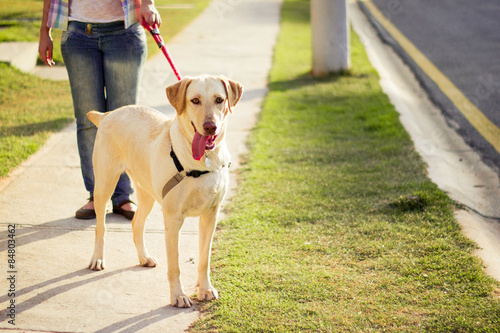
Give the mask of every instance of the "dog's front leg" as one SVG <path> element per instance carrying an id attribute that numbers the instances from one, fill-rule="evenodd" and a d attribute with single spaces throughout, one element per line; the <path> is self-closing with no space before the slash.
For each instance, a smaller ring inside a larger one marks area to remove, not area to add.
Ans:
<path id="1" fill-rule="evenodd" d="M 168 277 L 170 288 L 171 305 L 178 307 L 185 308 L 191 307 L 193 303 L 184 291 L 180 278 L 179 255 L 179 236 L 180 230 L 184 221 L 184 217 L 173 217 L 164 212 L 165 234 L 165 238 L 167 254 L 168 268 Z"/>
<path id="2" fill-rule="evenodd" d="M 210 261 L 212 241 L 213 235 L 215 230 L 218 213 L 218 209 L 214 211 L 200 216 L 199 229 L 199 254 L 200 260 L 198 268 L 198 298 L 200 301 L 207 300 L 214 300 L 218 298 L 218 292 L 211 284 L 209 275 L 210 267 Z"/>

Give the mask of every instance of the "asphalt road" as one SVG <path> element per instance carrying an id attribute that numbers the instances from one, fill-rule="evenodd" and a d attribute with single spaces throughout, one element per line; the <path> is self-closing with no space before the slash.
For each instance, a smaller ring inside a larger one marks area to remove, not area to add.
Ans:
<path id="1" fill-rule="evenodd" d="M 496 0 L 376 0 L 372 0 L 385 17 L 391 21 L 449 80 L 492 122 L 500 128 L 500 2 Z M 413 62 L 410 55 L 406 54 L 398 45 L 393 46 L 410 65 L 436 104 L 443 110 L 449 121 L 473 148 L 479 151 L 487 163 L 496 168 L 497 173 L 500 169 L 500 154 L 465 118 L 460 111 Z M 398 44 L 383 30 L 381 33 L 388 43 Z"/>

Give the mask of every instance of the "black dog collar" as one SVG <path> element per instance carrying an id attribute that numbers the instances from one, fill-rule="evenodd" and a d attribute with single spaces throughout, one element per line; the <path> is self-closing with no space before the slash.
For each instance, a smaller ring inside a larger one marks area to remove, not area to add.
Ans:
<path id="1" fill-rule="evenodd" d="M 211 171 L 207 171 L 193 170 L 186 173 L 183 167 L 176 155 L 172 146 L 170 155 L 173 160 L 178 172 L 176 175 L 175 175 L 167 182 L 162 191 L 162 199 L 167 195 L 169 191 L 182 181 L 184 178 L 189 177 L 197 178 L 201 176 L 210 172 Z"/>

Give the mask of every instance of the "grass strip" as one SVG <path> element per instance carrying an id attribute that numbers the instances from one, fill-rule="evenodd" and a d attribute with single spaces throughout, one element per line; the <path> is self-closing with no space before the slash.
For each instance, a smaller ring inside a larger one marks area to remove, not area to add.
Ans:
<path id="1" fill-rule="evenodd" d="M 472 252 L 477 246 L 463 235 L 452 213 L 457 206 L 427 178 L 424 163 L 415 151 L 411 140 L 399 121 L 397 113 L 379 86 L 379 76 L 369 63 L 363 47 L 356 35 L 352 34 L 352 69 L 349 73 L 320 79 L 310 77 L 311 49 L 308 0 L 285 0 L 282 9 L 281 30 L 276 47 L 268 94 L 257 127 L 253 130 L 250 141 L 250 153 L 242 170 L 238 193 L 231 205 L 229 217 L 220 223 L 214 244 L 212 267 L 213 282 L 220 293 L 219 301 L 202 303 L 202 318 L 191 327 L 191 332 L 296 332 L 381 331 L 498 332 L 500 319 L 499 284 L 483 272 L 481 262 Z"/>
<path id="2" fill-rule="evenodd" d="M 69 84 L 68 82 L 43 80 L 35 76 L 24 73 L 4 63 L 0 63 L 0 178 L 7 176 L 9 172 L 41 147 L 52 132 L 58 131 L 73 120 L 73 108 Z"/>

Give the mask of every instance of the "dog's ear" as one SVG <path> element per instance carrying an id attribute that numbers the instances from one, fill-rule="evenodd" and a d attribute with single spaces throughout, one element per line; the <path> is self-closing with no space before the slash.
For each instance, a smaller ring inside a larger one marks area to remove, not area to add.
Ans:
<path id="1" fill-rule="evenodd" d="M 237 104 L 241 97 L 243 93 L 243 86 L 239 83 L 235 81 L 230 80 L 223 76 L 218 77 L 222 82 L 225 88 L 228 98 L 229 110 L 232 114 L 232 107 L 233 107 Z"/>
<path id="2" fill-rule="evenodd" d="M 172 106 L 174 107 L 179 115 L 183 112 L 186 106 L 186 91 L 189 85 L 192 81 L 192 78 L 186 77 L 180 81 L 167 87 L 166 90 L 167 97 Z"/>

